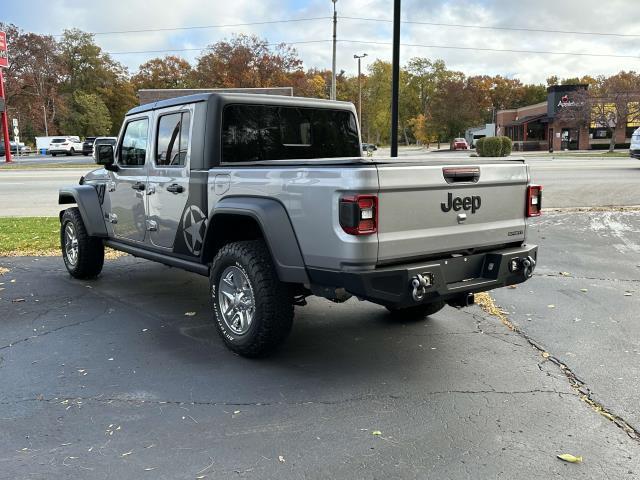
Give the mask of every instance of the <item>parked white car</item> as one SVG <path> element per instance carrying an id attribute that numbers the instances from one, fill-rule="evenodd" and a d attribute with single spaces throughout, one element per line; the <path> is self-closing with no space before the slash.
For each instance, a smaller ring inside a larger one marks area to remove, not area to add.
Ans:
<path id="1" fill-rule="evenodd" d="M 630 151 L 630 156 L 633 158 L 640 159 L 640 127 L 633 132 L 631 140 Z"/>
<path id="2" fill-rule="evenodd" d="M 49 145 L 48 152 L 54 157 L 58 154 L 73 155 L 76 153 L 82 153 L 82 143 L 78 137 L 57 137 L 53 139 Z"/>

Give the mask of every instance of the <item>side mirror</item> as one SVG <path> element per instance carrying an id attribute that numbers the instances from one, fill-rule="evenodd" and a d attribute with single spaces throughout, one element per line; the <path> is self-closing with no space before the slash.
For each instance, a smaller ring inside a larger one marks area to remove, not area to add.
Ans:
<path id="1" fill-rule="evenodd" d="M 95 159 L 96 163 L 105 167 L 105 169 L 110 170 L 114 168 L 115 160 L 114 149 L 113 145 L 107 144 L 99 144 L 97 146 Z"/>

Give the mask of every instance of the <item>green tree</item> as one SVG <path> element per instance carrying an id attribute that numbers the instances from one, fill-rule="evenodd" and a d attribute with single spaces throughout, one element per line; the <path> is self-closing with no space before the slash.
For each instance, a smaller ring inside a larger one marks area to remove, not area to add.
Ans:
<path id="1" fill-rule="evenodd" d="M 91 136 L 103 136 L 110 132 L 111 124 L 111 119 L 109 111 L 99 95 L 78 91 L 73 94 L 73 103 L 64 121 L 63 126 L 65 133 L 69 134 L 78 135 L 82 137 Z"/>

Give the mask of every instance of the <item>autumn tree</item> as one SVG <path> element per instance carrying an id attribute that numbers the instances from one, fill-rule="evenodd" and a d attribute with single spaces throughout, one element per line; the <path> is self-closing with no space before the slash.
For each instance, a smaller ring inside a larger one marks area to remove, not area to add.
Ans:
<path id="1" fill-rule="evenodd" d="M 261 39 L 254 35 L 250 36 L 242 34 L 234 36 L 229 40 L 223 40 L 209 46 L 198 59 L 194 75 L 197 86 L 201 88 L 245 88 L 287 86 L 288 75 L 302 69 L 302 62 L 299 58 L 295 49 L 285 44 L 281 44 L 274 46 L 270 45 L 266 39 Z"/>
<path id="2" fill-rule="evenodd" d="M 140 65 L 138 72 L 131 79 L 136 89 L 149 89 L 153 88 L 164 89 L 173 89 L 191 88 L 194 86 L 193 73 L 193 69 L 188 61 L 176 56 L 168 55 L 162 58 L 154 58 Z"/>
<path id="3" fill-rule="evenodd" d="M 56 133 L 56 124 L 58 120 L 58 113 L 62 104 L 60 89 L 60 81 L 62 74 L 58 60 L 60 52 L 58 44 L 53 37 L 31 33 L 25 33 L 14 25 L 0 24 L 0 28 L 6 32 L 9 52 L 9 66 L 5 71 L 7 104 L 9 108 L 15 108 L 20 117 L 21 130 L 28 134 L 27 132 L 45 132 L 44 121 L 45 112 L 50 133 Z"/>

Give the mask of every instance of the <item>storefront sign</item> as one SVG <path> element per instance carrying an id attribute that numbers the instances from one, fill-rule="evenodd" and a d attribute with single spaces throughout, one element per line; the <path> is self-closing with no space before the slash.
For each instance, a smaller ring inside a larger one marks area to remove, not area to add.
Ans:
<path id="1" fill-rule="evenodd" d="M 6 38 L 6 33 L 4 32 L 0 32 L 0 68 L 4 68 L 8 67 L 8 56 Z"/>

